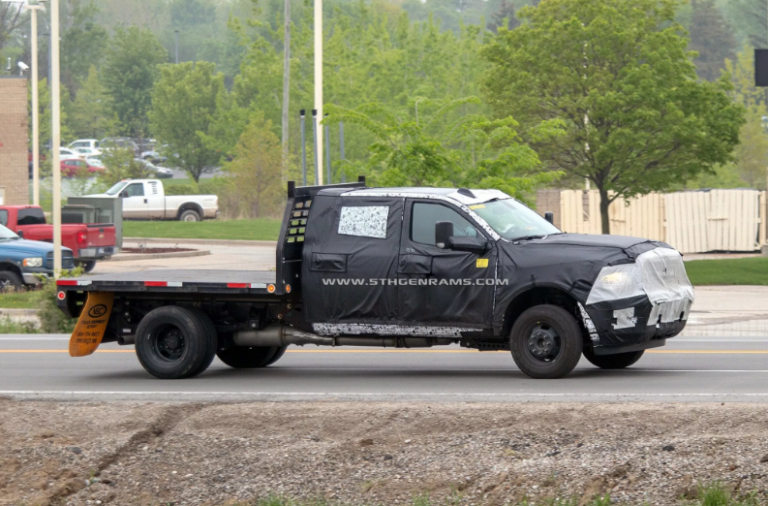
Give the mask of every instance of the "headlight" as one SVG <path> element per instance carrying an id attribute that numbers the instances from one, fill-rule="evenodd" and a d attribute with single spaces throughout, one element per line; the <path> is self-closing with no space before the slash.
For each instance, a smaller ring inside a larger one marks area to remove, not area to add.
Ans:
<path id="1" fill-rule="evenodd" d="M 625 299 L 644 295 L 643 285 L 642 281 L 640 268 L 636 263 L 605 267 L 601 270 L 588 297 L 587 304 L 592 304 L 604 301 L 611 300 Z"/>
<path id="2" fill-rule="evenodd" d="M 38 257 L 36 258 L 27 258 L 23 260 L 23 266 L 26 267 L 34 268 L 43 267 L 43 259 Z"/>

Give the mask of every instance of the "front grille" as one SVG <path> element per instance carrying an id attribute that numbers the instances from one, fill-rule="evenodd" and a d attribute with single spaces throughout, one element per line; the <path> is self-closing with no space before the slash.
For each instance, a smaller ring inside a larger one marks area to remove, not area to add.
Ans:
<path id="1" fill-rule="evenodd" d="M 62 269 L 70 270 L 74 268 L 74 259 L 72 251 L 62 251 Z M 53 251 L 46 254 L 45 267 L 47 269 L 53 269 Z"/>

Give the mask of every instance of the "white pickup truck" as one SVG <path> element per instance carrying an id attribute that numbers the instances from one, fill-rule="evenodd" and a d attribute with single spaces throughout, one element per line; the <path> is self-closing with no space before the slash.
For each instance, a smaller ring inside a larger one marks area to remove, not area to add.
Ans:
<path id="1" fill-rule="evenodd" d="M 123 180 L 112 187 L 104 194 L 90 196 L 94 197 L 110 198 L 123 198 L 123 219 L 142 219 L 175 220 L 193 222 L 216 218 L 219 212 L 218 207 L 218 197 L 214 195 L 174 195 L 166 196 L 163 184 L 160 180 L 146 179 L 139 179 L 135 180 Z"/>

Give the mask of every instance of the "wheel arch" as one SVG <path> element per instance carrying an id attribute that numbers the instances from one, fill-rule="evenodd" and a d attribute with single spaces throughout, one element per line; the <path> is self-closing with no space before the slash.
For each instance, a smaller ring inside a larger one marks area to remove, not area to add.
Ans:
<path id="1" fill-rule="evenodd" d="M 176 216 L 177 220 L 179 220 L 184 212 L 188 210 L 193 210 L 199 214 L 201 220 L 205 218 L 204 213 L 202 206 L 194 202 L 186 202 L 180 206 Z"/>
<path id="2" fill-rule="evenodd" d="M 505 309 L 504 318 L 504 322 L 501 335 L 505 337 L 509 335 L 515 322 L 523 312 L 532 307 L 545 304 L 554 305 L 564 309 L 573 315 L 582 331 L 586 343 L 589 343 L 589 335 L 579 311 L 578 302 L 572 295 L 560 287 L 552 285 L 539 285 L 535 286 L 530 286 L 520 291 L 512 300 Z"/>
<path id="3" fill-rule="evenodd" d="M 15 263 L 6 261 L 2 261 L 0 264 L 0 271 L 10 271 L 17 275 L 23 279 L 23 274 L 20 268 Z"/>

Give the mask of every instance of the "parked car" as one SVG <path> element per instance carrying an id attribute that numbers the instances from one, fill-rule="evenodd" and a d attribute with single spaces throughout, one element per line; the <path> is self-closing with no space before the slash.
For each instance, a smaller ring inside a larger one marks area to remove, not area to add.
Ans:
<path id="1" fill-rule="evenodd" d="M 90 148 L 75 148 L 75 151 L 82 156 L 86 158 L 92 156 L 98 156 L 102 154 L 102 151 L 98 149 Z"/>
<path id="2" fill-rule="evenodd" d="M 72 223 L 66 223 L 62 226 L 62 244 L 74 253 L 74 261 L 88 273 L 95 267 L 96 261 L 104 259 L 117 253 L 116 242 L 116 230 L 114 224 Z M 45 214 L 40 206 L 0 206 L 0 224 L 27 240 L 53 242 L 53 225 L 47 224 Z"/>
<path id="3" fill-rule="evenodd" d="M 104 194 L 90 195 L 86 197 L 111 198 L 123 198 L 123 217 L 127 219 L 144 219 L 175 220 L 193 222 L 216 218 L 219 212 L 218 205 L 218 197 L 214 195 L 174 195 L 166 196 L 162 182 L 156 179 L 127 180 L 117 183 Z"/>
<path id="4" fill-rule="evenodd" d="M 105 166 L 103 162 L 99 156 L 92 156 L 87 158 L 86 157 L 86 161 L 89 165 L 100 168 L 105 168 Z"/>
<path id="5" fill-rule="evenodd" d="M 106 150 L 123 148 L 124 149 L 126 148 L 132 150 L 136 156 L 140 156 L 141 150 L 139 147 L 132 139 L 128 138 L 112 137 L 114 138 L 108 138 L 102 139 L 100 146 L 102 150 Z"/>
<path id="6" fill-rule="evenodd" d="M 4 289 L 13 288 L 19 288 L 26 285 L 36 285 L 41 283 L 37 275 L 53 276 L 53 256 L 54 246 L 50 243 L 23 239 L 5 226 L 0 225 L 0 288 Z M 74 260 L 72 251 L 68 248 L 62 247 L 62 268 L 68 270 L 74 268 Z"/>
<path id="7" fill-rule="evenodd" d="M 87 169 L 88 173 L 92 174 L 104 171 L 105 170 L 103 166 L 101 167 L 89 164 L 85 159 L 69 158 L 61 160 L 61 172 L 64 177 L 71 177 L 77 175 L 82 169 Z"/>
<path id="8" fill-rule="evenodd" d="M 80 139 L 70 143 L 67 147 L 70 149 L 75 150 L 79 148 L 85 148 L 89 149 L 98 150 L 101 144 L 99 140 L 95 139 Z"/>
<path id="9" fill-rule="evenodd" d="M 168 158 L 164 156 L 160 155 L 158 151 L 154 150 L 142 152 L 141 157 L 143 159 L 151 162 L 155 164 L 163 164 L 167 162 Z"/>
<path id="10" fill-rule="evenodd" d="M 79 153 L 74 150 L 68 148 L 61 147 L 59 150 L 60 159 L 69 158 L 83 158 L 82 154 Z"/>
<path id="11" fill-rule="evenodd" d="M 159 179 L 168 179 L 173 178 L 173 170 L 166 168 L 157 166 L 150 161 L 140 158 L 136 158 L 135 161 L 143 165 L 146 171 L 150 172 L 153 176 Z"/>

